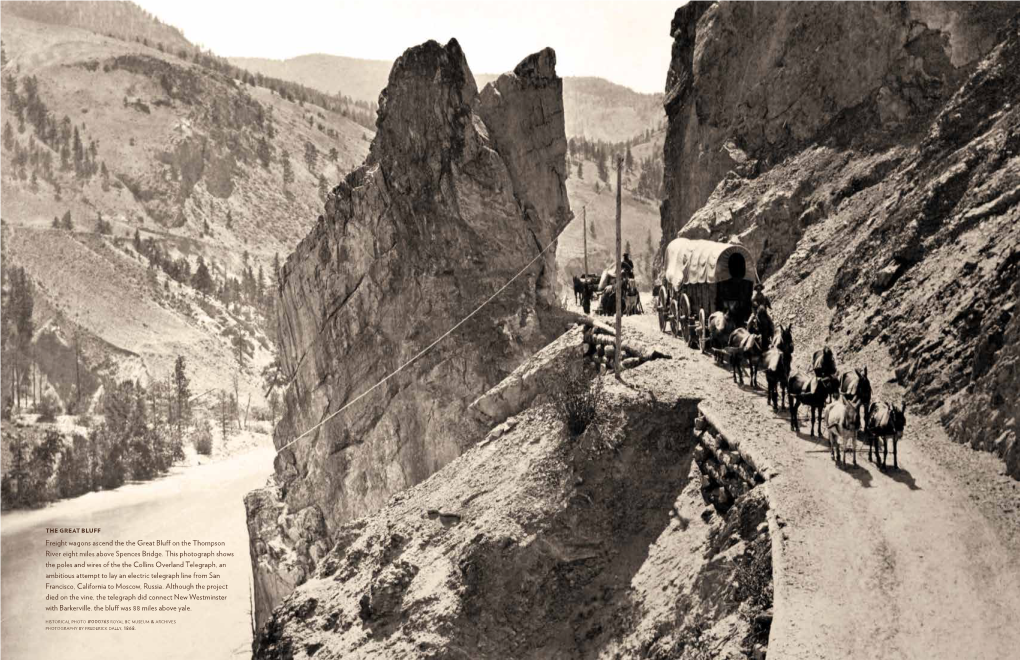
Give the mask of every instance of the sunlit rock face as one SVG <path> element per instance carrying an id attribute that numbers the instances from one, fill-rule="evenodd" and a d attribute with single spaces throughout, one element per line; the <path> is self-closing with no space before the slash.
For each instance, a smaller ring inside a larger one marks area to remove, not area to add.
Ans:
<path id="1" fill-rule="evenodd" d="M 283 267 L 278 301 L 279 355 L 287 378 L 286 413 L 276 432 L 277 458 L 274 490 L 250 498 L 260 513 L 248 515 L 260 626 L 279 599 L 304 580 L 315 562 L 316 541 L 307 537 L 320 519 L 324 543 L 331 544 L 338 525 L 381 508 L 393 494 L 420 482 L 461 454 L 476 436 L 478 425 L 466 407 L 562 330 L 561 312 L 554 307 L 555 247 L 539 256 L 571 218 L 565 187 L 566 155 L 561 79 L 555 73 L 555 54 L 550 48 L 530 56 L 479 93 L 460 45 L 454 39 L 444 46 L 432 41 L 407 50 L 395 63 L 380 101 L 377 131 L 368 159 L 329 194 L 323 216 Z M 293 445 L 288 444 L 405 363 L 464 318 L 532 261 L 532 265 L 494 300 L 426 354 L 349 408 Z M 287 557 L 285 576 L 275 557 Z M 302 526 L 285 521 L 300 514 Z M 300 529 L 296 542 L 286 530 Z M 266 508 L 275 499 L 275 514 Z"/>

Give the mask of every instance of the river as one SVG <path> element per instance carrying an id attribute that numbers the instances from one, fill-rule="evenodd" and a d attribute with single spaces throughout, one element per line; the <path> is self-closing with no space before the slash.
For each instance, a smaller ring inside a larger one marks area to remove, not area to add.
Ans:
<path id="1" fill-rule="evenodd" d="M 55 503 L 39 510 L 10 512 L 0 516 L 0 544 L 2 551 L 0 594 L 2 629 L 0 652 L 5 660 L 145 658 L 156 660 L 207 658 L 211 660 L 250 656 L 251 632 L 249 613 L 250 564 L 243 497 L 247 492 L 264 484 L 272 471 L 273 449 L 262 448 L 221 461 L 188 468 L 175 468 L 166 476 L 150 482 L 127 484 L 113 491 L 94 493 Z M 174 614 L 177 624 L 139 626 L 133 631 L 45 631 L 46 618 L 120 617 L 120 613 L 46 613 L 45 589 L 45 539 L 70 540 L 96 539 L 193 540 L 226 541 L 225 550 L 236 554 L 220 572 L 228 585 L 226 601 L 194 603 L 195 611 Z M 45 535 L 44 527 L 102 528 L 100 535 Z"/>

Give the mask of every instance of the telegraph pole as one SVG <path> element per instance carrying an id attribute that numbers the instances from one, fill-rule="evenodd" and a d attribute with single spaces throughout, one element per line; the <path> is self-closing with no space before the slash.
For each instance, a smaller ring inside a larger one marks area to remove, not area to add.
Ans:
<path id="1" fill-rule="evenodd" d="M 584 256 L 584 277 L 586 278 L 589 272 L 588 270 L 587 253 L 587 242 L 586 238 L 587 234 L 586 221 L 586 206 L 583 206 L 583 234 Z M 585 278 L 585 282 L 587 281 Z"/>
<path id="2" fill-rule="evenodd" d="M 616 219 L 616 280 L 615 287 L 616 307 L 615 328 L 616 338 L 615 345 L 614 368 L 616 379 L 621 380 L 620 364 L 622 325 L 622 298 L 621 237 L 621 217 L 622 195 L 621 187 L 623 158 L 617 154 L 617 176 Z"/>

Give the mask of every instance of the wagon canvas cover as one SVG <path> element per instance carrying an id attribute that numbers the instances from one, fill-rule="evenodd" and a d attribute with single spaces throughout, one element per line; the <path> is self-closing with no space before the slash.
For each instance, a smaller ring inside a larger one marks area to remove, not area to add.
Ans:
<path id="1" fill-rule="evenodd" d="M 755 273 L 754 260 L 746 248 L 740 245 L 721 243 L 713 241 L 676 238 L 668 244 L 666 254 L 666 277 L 675 288 L 685 284 L 712 283 L 725 281 L 735 277 L 755 282 Z M 731 273 L 731 259 L 738 255 L 743 258 L 744 273 Z"/>

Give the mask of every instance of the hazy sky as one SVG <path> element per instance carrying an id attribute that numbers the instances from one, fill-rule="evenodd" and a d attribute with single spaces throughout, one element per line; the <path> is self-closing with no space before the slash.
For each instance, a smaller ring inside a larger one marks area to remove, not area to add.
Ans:
<path id="1" fill-rule="evenodd" d="M 445 43 L 451 36 L 459 39 L 474 73 L 499 73 L 512 69 L 521 58 L 548 45 L 556 49 L 559 75 L 597 75 L 643 92 L 663 92 L 672 42 L 668 31 L 674 11 L 686 0 L 588 1 L 561 0 L 554 2 L 433 0 L 414 2 L 388 0 L 316 2 L 305 0 L 240 3 L 221 0 L 134 0 L 161 20 L 182 29 L 188 39 L 222 56 L 264 57 L 282 59 L 304 54 L 321 53 L 392 61 L 410 46 L 432 39 Z"/>

